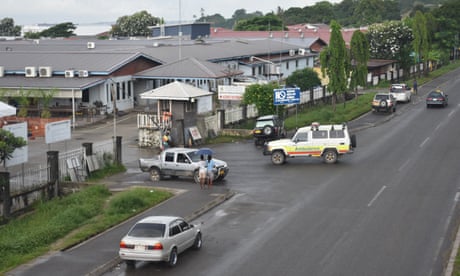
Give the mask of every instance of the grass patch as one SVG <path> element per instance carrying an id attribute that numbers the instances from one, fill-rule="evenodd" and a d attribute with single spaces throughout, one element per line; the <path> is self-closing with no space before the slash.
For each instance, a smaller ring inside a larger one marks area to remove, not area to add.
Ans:
<path id="1" fill-rule="evenodd" d="M 35 204 L 33 212 L 13 220 L 9 223 L 0 227 L 0 251 L 2 255 L 0 259 L 0 274 L 41 255 L 51 250 L 58 250 L 74 245 L 95 235 L 163 201 L 172 196 L 170 192 L 156 190 L 148 188 L 136 188 L 123 192 L 113 194 L 103 185 L 92 185 L 77 193 L 64 197 L 45 202 L 39 202 Z"/>
<path id="2" fill-rule="evenodd" d="M 336 108 L 334 112 L 332 105 L 320 104 L 316 106 L 307 108 L 296 115 L 291 116 L 285 119 L 285 125 L 288 130 L 296 129 L 296 127 L 309 126 L 313 122 L 318 122 L 321 124 L 338 124 L 349 121 L 362 115 L 370 111 L 371 109 L 371 102 L 375 94 L 373 91 L 359 96 L 357 99 L 350 100 L 344 103 L 340 103 L 336 104 Z"/>
<path id="3" fill-rule="evenodd" d="M 206 144 L 211 144 L 228 143 L 232 143 L 245 140 L 252 139 L 252 135 L 246 136 L 241 136 L 225 135 L 221 135 L 213 138 L 207 138 L 206 140 Z"/>
<path id="4" fill-rule="evenodd" d="M 126 167 L 122 164 L 114 163 L 110 163 L 110 162 L 105 164 L 104 168 L 95 171 L 91 173 L 88 177 L 88 181 L 97 181 L 103 179 L 108 176 L 115 175 L 113 174 L 121 173 L 126 171 Z"/>

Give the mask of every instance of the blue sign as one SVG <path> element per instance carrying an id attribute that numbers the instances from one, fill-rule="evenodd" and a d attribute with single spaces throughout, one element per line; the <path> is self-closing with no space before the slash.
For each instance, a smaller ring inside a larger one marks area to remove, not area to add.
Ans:
<path id="1" fill-rule="evenodd" d="M 285 88 L 281 89 L 274 89 L 274 105 L 298 104 L 300 103 L 300 88 Z"/>

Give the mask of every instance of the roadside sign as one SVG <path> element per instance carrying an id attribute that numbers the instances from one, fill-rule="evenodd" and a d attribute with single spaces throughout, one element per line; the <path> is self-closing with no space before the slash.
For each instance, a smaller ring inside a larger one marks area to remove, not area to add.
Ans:
<path id="1" fill-rule="evenodd" d="M 274 105 L 300 104 L 300 88 L 284 88 L 282 89 L 274 89 Z"/>
<path id="2" fill-rule="evenodd" d="M 48 122 L 45 126 L 45 140 L 46 144 L 48 144 L 61 141 L 70 140 L 71 138 L 71 121 L 69 120 L 62 120 L 64 121 L 60 121 L 49 123 Z"/>
<path id="3" fill-rule="evenodd" d="M 241 101 L 243 97 L 243 95 L 245 91 L 245 87 L 243 86 L 239 86 L 231 85 L 233 86 L 227 85 L 219 85 L 218 88 L 218 99 L 221 100 L 230 100 Z"/>
<path id="4" fill-rule="evenodd" d="M 12 154 L 12 158 L 8 159 L 5 160 L 5 165 L 6 167 L 10 167 L 16 165 L 26 163 L 28 160 L 28 145 L 25 146 L 20 148 L 16 148 Z M 19 123 L 8 125 L 3 126 L 3 130 L 4 129 L 10 132 L 16 137 L 21 137 L 26 141 L 28 140 L 27 133 L 27 122 L 21 122 L 23 123 Z"/>

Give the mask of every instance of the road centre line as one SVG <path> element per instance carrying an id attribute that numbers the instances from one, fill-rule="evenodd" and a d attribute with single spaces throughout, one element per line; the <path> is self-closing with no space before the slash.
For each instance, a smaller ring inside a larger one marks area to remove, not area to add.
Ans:
<path id="1" fill-rule="evenodd" d="M 399 171 L 403 171 L 403 169 L 407 166 L 411 159 L 407 159 L 409 160 L 405 160 L 407 161 L 403 163 L 398 170 Z"/>
<path id="2" fill-rule="evenodd" d="M 420 145 L 419 147 L 423 147 L 425 143 L 429 141 L 430 137 L 427 137 Z"/>
<path id="3" fill-rule="evenodd" d="M 386 188 L 385 184 L 384 186 L 382 186 L 380 190 L 377 193 L 368 204 L 367 206 L 369 207 L 373 206 L 372 205 L 381 194 Z"/>

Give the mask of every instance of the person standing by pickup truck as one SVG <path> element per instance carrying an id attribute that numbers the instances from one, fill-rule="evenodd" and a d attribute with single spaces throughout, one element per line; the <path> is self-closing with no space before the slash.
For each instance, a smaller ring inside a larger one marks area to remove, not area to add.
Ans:
<path id="1" fill-rule="evenodd" d="M 207 169 L 207 163 L 204 157 L 204 155 L 200 155 L 199 170 L 200 188 L 203 189 L 206 183 Z"/>
<path id="2" fill-rule="evenodd" d="M 215 164 L 214 160 L 212 159 L 212 155 L 208 155 L 207 166 L 207 175 L 208 179 L 207 182 L 209 190 L 211 188 L 212 188 L 213 181 L 214 175 L 214 171 L 213 171 Z"/>
<path id="3" fill-rule="evenodd" d="M 164 134 L 162 138 L 162 142 L 163 150 L 164 150 L 170 147 L 171 145 L 171 139 L 169 130 L 167 130 Z"/>

